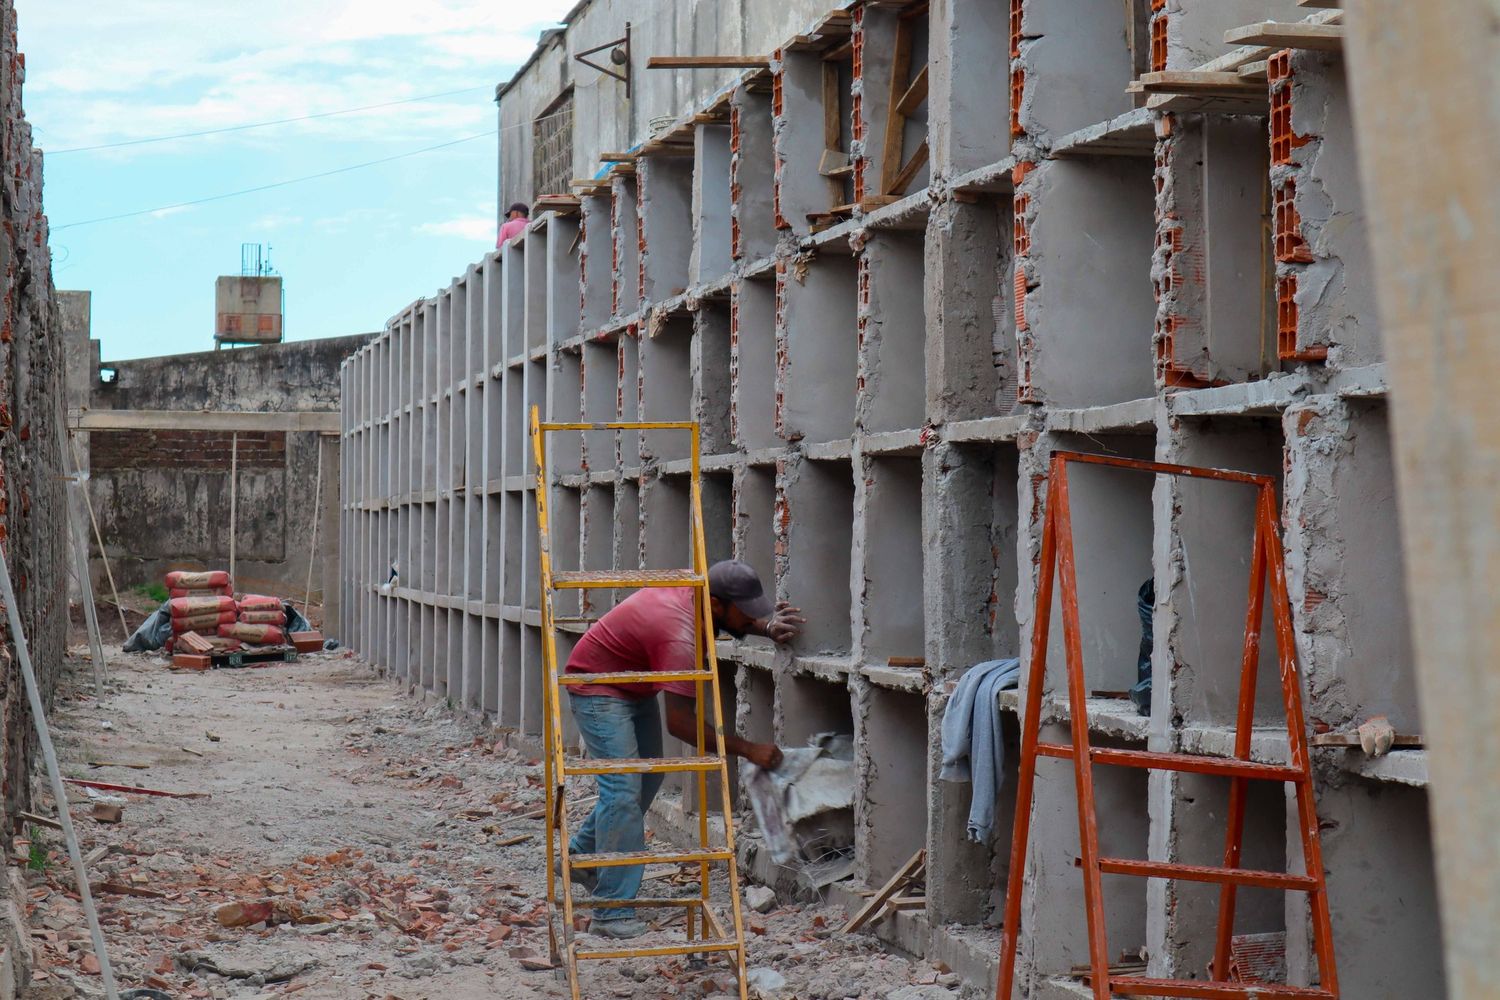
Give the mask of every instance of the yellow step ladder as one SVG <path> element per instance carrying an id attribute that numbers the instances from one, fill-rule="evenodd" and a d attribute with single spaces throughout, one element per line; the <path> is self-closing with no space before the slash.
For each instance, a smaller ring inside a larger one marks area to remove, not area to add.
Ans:
<path id="1" fill-rule="evenodd" d="M 530 410 L 530 433 L 536 470 L 536 508 L 539 543 L 541 624 L 544 671 L 544 777 L 547 821 L 546 854 L 549 941 L 553 963 L 565 962 L 573 1000 L 580 1000 L 579 961 L 726 952 L 732 959 L 741 1000 L 747 997 L 745 948 L 727 764 L 723 751 L 725 731 L 709 598 L 708 569 L 702 513 L 699 460 L 700 429 L 696 422 L 543 423 L 535 405 Z M 681 431 L 691 437 L 691 567 L 686 569 L 575 571 L 553 571 L 548 514 L 549 487 L 545 443 L 547 433 L 587 431 Z M 586 616 L 555 617 L 552 600 L 559 591 L 688 586 L 693 589 L 700 647 L 704 652 L 704 669 L 675 672 L 564 674 L 558 664 L 556 634 L 558 624 L 586 622 Z M 575 775 L 685 773 L 697 775 L 699 847 L 622 853 L 570 854 L 565 779 Z M 565 752 L 561 690 L 579 684 L 634 684 L 689 681 L 695 684 L 696 753 L 695 757 L 595 760 L 570 759 Z M 610 866 L 697 863 L 700 887 L 698 896 L 625 900 L 577 899 L 573 895 L 572 869 L 596 869 Z M 685 938 L 656 944 L 621 941 L 588 948 L 574 939 L 575 910 L 615 907 L 684 909 Z M 732 922 L 730 934 L 710 905 L 710 869 L 714 864 L 726 864 Z M 717 774 L 722 800 L 724 846 L 709 845 L 708 775 Z M 713 708 L 714 752 L 708 752 L 705 694 Z"/>

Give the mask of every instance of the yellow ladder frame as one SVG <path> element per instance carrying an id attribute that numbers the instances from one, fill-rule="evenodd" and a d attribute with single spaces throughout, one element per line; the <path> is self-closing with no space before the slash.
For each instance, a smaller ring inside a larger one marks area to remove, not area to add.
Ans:
<path id="1" fill-rule="evenodd" d="M 536 497 L 544 683 L 544 781 L 546 796 L 546 865 L 549 947 L 554 964 L 564 956 L 572 1000 L 581 1000 L 578 961 L 723 952 L 733 952 L 740 999 L 747 1000 L 746 960 L 727 760 L 724 753 L 725 729 L 709 595 L 708 570 L 701 501 L 700 430 L 698 422 L 541 422 L 539 407 L 531 406 L 529 428 L 536 471 Z M 691 436 L 691 568 L 687 570 L 627 570 L 554 572 L 551 559 L 545 434 L 554 432 L 649 430 L 685 431 Z M 699 849 L 588 856 L 608 859 L 581 867 L 634 864 L 698 862 L 700 874 L 699 897 L 573 901 L 565 779 L 573 775 L 621 773 L 682 773 L 697 773 L 699 810 Z M 694 588 L 695 615 L 707 665 L 707 671 L 589 675 L 571 675 L 559 674 L 553 596 L 556 590 L 616 589 L 687 586 Z M 565 752 L 559 687 L 583 683 L 659 683 L 687 679 L 695 683 L 696 757 L 568 765 Z M 574 907 L 685 908 L 686 943 L 582 950 L 574 940 Z M 734 933 L 729 936 L 710 907 L 710 864 L 726 862 Z M 722 849 L 710 848 L 706 782 L 710 771 L 718 771 L 726 845 Z M 717 753 L 706 753 L 705 685 L 711 692 Z M 561 856 L 561 897 L 552 858 Z M 564 947 L 559 949 L 558 922 Z M 701 912 L 701 936 L 696 930 Z"/>

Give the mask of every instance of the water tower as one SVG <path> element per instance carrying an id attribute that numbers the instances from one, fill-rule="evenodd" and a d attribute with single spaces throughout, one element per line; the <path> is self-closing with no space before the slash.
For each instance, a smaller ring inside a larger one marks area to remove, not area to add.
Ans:
<path id="1" fill-rule="evenodd" d="M 283 338 L 283 319 L 284 297 L 281 276 L 275 273 L 270 261 L 269 246 L 264 251 L 261 244 L 245 243 L 241 249 L 241 273 L 237 276 L 219 276 L 216 281 L 215 349 L 227 344 L 232 345 L 279 343 Z"/>

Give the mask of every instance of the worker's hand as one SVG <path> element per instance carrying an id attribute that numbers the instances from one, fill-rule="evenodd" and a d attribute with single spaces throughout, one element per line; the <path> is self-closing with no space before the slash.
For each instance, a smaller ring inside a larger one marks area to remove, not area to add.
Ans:
<path id="1" fill-rule="evenodd" d="M 793 606 L 788 601 L 780 601 L 771 617 L 766 620 L 765 633 L 776 644 L 788 644 L 801 633 L 801 626 L 807 623 L 801 615 L 800 609 Z"/>
<path id="2" fill-rule="evenodd" d="M 781 749 L 773 744 L 752 744 L 745 753 L 745 757 L 757 766 L 765 770 L 775 770 L 782 762 L 783 757 Z"/>

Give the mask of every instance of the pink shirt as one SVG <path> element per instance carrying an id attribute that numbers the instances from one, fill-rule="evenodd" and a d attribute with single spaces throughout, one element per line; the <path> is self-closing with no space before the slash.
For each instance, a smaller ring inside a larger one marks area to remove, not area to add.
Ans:
<path id="1" fill-rule="evenodd" d="M 567 673 L 598 673 L 660 671 L 688 671 L 701 669 L 694 615 L 694 591 L 690 588 L 642 588 L 627 598 L 591 626 L 571 652 L 566 668 Z M 658 684 L 606 685 L 583 685 L 568 688 L 572 693 L 631 699 L 651 698 L 659 689 L 696 699 L 696 685 L 688 680 Z"/>
<path id="2" fill-rule="evenodd" d="M 497 249 L 506 243 L 518 233 L 525 229 L 530 220 L 526 218 L 507 220 L 500 229 L 496 244 Z"/>

